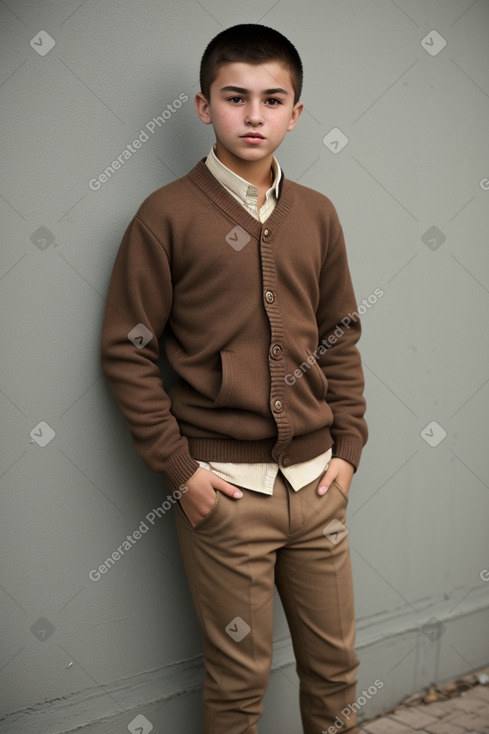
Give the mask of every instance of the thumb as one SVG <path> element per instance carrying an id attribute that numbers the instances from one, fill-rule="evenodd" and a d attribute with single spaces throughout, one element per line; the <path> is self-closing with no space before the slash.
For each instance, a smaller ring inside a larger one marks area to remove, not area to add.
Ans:
<path id="1" fill-rule="evenodd" d="M 231 497 L 238 499 L 243 497 L 243 492 L 237 487 L 227 482 L 221 478 L 214 474 L 212 484 L 214 488 Z"/>
<path id="2" fill-rule="evenodd" d="M 317 493 L 322 496 L 327 492 L 333 481 L 336 475 L 332 472 L 331 467 L 325 472 L 320 481 L 318 486 Z"/>

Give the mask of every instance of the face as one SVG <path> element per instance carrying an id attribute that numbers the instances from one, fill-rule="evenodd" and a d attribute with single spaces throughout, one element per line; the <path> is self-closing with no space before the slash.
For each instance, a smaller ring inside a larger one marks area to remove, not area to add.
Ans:
<path id="1" fill-rule="evenodd" d="M 201 92 L 197 94 L 195 102 L 198 115 L 204 123 L 213 125 L 216 136 L 218 157 L 232 169 L 232 162 L 239 164 L 245 162 L 251 163 L 269 159 L 285 137 L 286 132 L 293 129 L 302 111 L 303 105 L 300 101 L 294 105 L 294 92 L 289 71 L 279 62 L 272 61 L 257 65 L 238 62 L 223 64 L 219 69 L 218 74 L 211 86 L 209 102 Z"/>

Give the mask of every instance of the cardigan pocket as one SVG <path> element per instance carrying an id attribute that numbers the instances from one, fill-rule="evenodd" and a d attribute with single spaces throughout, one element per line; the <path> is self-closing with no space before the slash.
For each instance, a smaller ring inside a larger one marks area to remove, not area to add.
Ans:
<path id="1" fill-rule="evenodd" d="M 269 399 L 269 389 L 268 364 L 262 365 L 255 359 L 250 361 L 250 355 L 247 345 L 240 345 L 240 349 L 224 349 L 219 352 L 221 363 L 221 383 L 216 397 L 212 404 L 212 408 L 251 412 L 262 416 L 268 405 Z"/>
<path id="2" fill-rule="evenodd" d="M 221 385 L 217 396 L 214 402 L 214 407 L 222 407 L 226 404 L 231 393 L 233 381 L 232 376 L 232 364 L 230 352 L 225 350 L 220 350 L 221 366 L 221 372 L 222 376 Z"/>
<path id="3" fill-rule="evenodd" d="M 328 387 L 328 382 L 322 370 L 318 364 L 315 356 L 310 368 L 306 374 L 306 379 L 309 378 L 310 385 L 316 398 L 323 400 L 326 398 Z M 312 353 L 308 353 L 308 356 L 312 357 Z"/>

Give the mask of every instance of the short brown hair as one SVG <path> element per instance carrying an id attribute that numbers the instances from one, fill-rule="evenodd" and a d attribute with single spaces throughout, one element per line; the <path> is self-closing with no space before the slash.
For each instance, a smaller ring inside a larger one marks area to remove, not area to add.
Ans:
<path id="1" fill-rule="evenodd" d="M 294 104 L 299 101 L 302 89 L 303 71 L 300 57 L 296 49 L 288 39 L 276 30 L 259 24 L 240 24 L 226 29 L 213 38 L 205 50 L 201 61 L 200 72 L 200 79 L 201 91 L 208 101 L 210 97 L 210 88 L 217 75 L 220 66 L 225 63 L 234 62 L 242 62 L 252 64 L 258 64 L 269 61 L 280 61 L 289 70 L 294 91 Z"/>

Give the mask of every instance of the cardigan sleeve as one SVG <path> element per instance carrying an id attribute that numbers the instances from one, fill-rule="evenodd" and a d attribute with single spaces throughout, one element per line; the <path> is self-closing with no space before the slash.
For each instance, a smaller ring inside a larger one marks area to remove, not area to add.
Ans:
<path id="1" fill-rule="evenodd" d="M 335 225 L 331 228 L 335 235 L 334 243 L 327 247 L 320 278 L 320 298 L 317 313 L 317 319 L 320 342 L 318 353 L 318 363 L 325 375 L 328 385 L 326 400 L 333 413 L 333 422 L 331 429 L 334 442 L 333 454 L 350 462 L 357 470 L 363 446 L 367 442 L 368 432 L 364 416 L 366 407 L 364 395 L 364 378 L 360 355 L 356 345 L 361 335 L 361 327 L 347 257 L 342 229 L 334 211 Z"/>
<path id="2" fill-rule="evenodd" d="M 159 341 L 167 322 L 172 308 L 172 285 L 168 253 L 143 221 L 136 214 L 126 230 L 115 261 L 110 282 L 102 334 L 101 354 L 103 371 L 115 398 L 128 424 L 136 450 L 150 470 L 164 473 L 171 487 L 175 488 L 184 483 L 200 466 L 190 455 L 187 439 L 181 435 L 177 421 L 170 411 L 170 399 L 165 390 L 157 361 L 159 357 Z"/>

